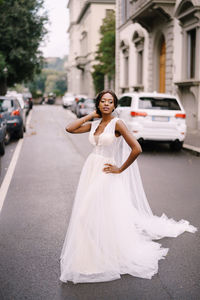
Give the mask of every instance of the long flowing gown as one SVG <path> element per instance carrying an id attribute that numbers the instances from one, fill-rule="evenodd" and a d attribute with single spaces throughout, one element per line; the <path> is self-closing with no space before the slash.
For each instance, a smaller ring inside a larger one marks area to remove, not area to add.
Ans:
<path id="1" fill-rule="evenodd" d="M 94 146 L 93 151 L 87 159 L 82 170 L 76 194 L 69 225 L 60 258 L 61 272 L 60 280 L 63 282 L 71 281 L 75 283 L 84 282 L 97 282 L 114 280 L 120 278 L 120 274 L 129 274 L 137 277 L 149 279 L 158 272 L 158 261 L 166 256 L 168 249 L 160 247 L 161 245 L 153 240 L 159 239 L 165 237 L 175 237 L 184 232 L 184 231 L 193 232 L 197 230 L 194 226 L 190 225 L 188 221 L 182 220 L 178 222 L 169 218 L 164 214 L 160 217 L 153 215 L 145 194 L 136 161 L 128 168 L 120 174 L 103 173 L 104 164 L 108 163 L 120 166 L 121 163 L 127 159 L 129 150 L 127 145 L 123 138 L 115 136 L 115 126 L 118 118 L 113 118 L 105 128 L 103 133 L 99 135 L 98 140 L 94 134 L 101 120 L 92 122 L 91 130 L 89 136 L 89 141 Z"/>

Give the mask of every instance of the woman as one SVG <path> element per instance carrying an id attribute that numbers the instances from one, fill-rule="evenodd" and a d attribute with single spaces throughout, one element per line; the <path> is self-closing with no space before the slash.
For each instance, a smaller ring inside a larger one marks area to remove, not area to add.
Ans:
<path id="1" fill-rule="evenodd" d="M 94 147 L 93 151 L 87 159 L 83 168 L 77 190 L 69 226 L 61 254 L 61 275 L 60 279 L 62 282 L 73 281 L 74 283 L 108 281 L 120 278 L 120 274 L 129 274 L 133 276 L 150 279 L 158 270 L 158 261 L 166 256 L 168 249 L 162 248 L 160 244 L 151 240 L 159 239 L 165 236 L 177 236 L 185 231 L 195 232 L 196 228 L 183 220 L 176 222 L 172 219 L 168 219 L 164 214 L 160 217 L 154 216 L 149 205 L 144 192 L 137 164 L 135 160 L 142 150 L 138 142 L 127 128 L 123 121 L 113 116 L 112 113 L 117 106 L 117 98 L 113 91 L 105 90 L 98 94 L 96 101 L 96 111 L 84 117 L 73 122 L 67 126 L 66 131 L 72 133 L 82 133 L 90 131 L 89 140 Z M 101 118 L 96 121 L 88 122 L 96 118 Z"/>

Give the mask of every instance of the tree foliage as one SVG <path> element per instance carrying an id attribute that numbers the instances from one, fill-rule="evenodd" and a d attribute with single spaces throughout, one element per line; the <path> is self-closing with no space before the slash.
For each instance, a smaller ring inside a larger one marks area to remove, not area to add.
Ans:
<path id="1" fill-rule="evenodd" d="M 43 0 L 0 0 L 0 20 L 1 18 L 0 34 L 0 93 L 2 89 L 6 89 L 6 85 L 11 86 L 17 83 L 28 80 L 34 77 L 34 74 L 39 72 L 42 64 L 42 53 L 38 50 L 41 42 L 46 34 L 46 30 L 44 26 L 47 20 L 46 14 L 42 12 Z"/>
<path id="2" fill-rule="evenodd" d="M 102 83 L 104 82 L 104 78 L 105 74 L 107 76 L 109 80 L 113 80 L 115 75 L 115 12 L 111 10 L 107 14 L 107 16 L 103 19 L 103 23 L 101 27 L 100 28 L 100 36 L 101 34 L 100 42 L 98 45 L 98 49 L 96 53 L 96 57 L 95 58 L 97 62 L 98 63 L 93 66 L 94 70 L 92 74 L 95 88 L 97 93 L 98 92 L 103 89 L 102 88 Z"/>
<path id="3" fill-rule="evenodd" d="M 67 88 L 67 79 L 66 72 L 59 70 L 64 70 L 64 66 L 66 62 L 67 58 L 67 57 L 61 58 L 63 59 L 59 58 L 53 57 L 55 58 L 46 58 L 45 61 L 45 68 L 43 68 L 41 73 L 40 74 L 36 74 L 33 80 L 28 83 L 27 86 L 31 92 L 34 98 L 36 98 L 42 95 L 46 94 L 46 95 L 51 92 L 57 95 L 57 96 L 61 96 L 66 92 Z"/>

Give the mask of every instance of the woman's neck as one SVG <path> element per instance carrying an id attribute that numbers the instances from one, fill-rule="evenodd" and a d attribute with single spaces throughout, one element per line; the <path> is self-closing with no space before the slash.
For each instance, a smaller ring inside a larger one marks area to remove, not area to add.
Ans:
<path id="1" fill-rule="evenodd" d="M 112 114 L 106 115 L 108 114 L 104 115 L 106 114 L 102 114 L 102 120 L 103 122 L 107 122 L 111 120 L 113 118 Z"/>

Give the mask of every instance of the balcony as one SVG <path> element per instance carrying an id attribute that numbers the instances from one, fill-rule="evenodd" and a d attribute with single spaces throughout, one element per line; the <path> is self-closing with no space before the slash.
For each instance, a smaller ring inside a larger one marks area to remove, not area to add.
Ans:
<path id="1" fill-rule="evenodd" d="M 150 1 L 142 0 L 132 0 L 132 14 L 131 18 L 133 22 L 137 22 L 139 23 L 149 31 L 151 31 L 151 28 L 157 23 L 169 21 L 173 16 L 174 14 L 174 9 L 176 1 L 174 0 L 169 0 L 165 1 L 159 0 L 148 0 Z"/>
<path id="2" fill-rule="evenodd" d="M 87 60 L 86 56 L 78 56 L 75 58 L 76 62 L 76 67 L 81 70 L 84 70 L 85 65 L 87 64 Z"/>

